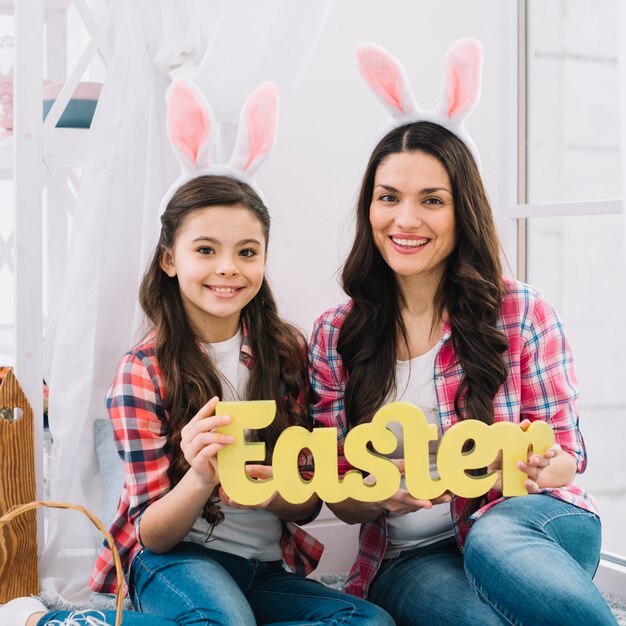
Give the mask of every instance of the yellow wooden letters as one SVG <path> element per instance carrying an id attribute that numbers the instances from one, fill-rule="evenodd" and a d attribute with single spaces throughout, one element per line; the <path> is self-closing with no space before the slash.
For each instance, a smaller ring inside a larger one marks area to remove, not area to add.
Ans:
<path id="1" fill-rule="evenodd" d="M 437 426 L 428 423 L 422 411 L 410 403 L 396 402 L 383 406 L 374 416 L 370 423 L 362 424 L 350 430 L 345 440 L 344 451 L 347 460 L 355 468 L 339 478 L 337 466 L 337 428 L 316 428 L 310 431 L 298 426 L 289 427 L 282 432 L 275 446 L 272 462 L 273 478 L 262 480 L 250 478 L 244 469 L 247 463 L 262 463 L 265 457 L 265 443 L 245 441 L 245 431 L 264 428 L 272 422 L 275 415 L 275 403 L 271 401 L 251 401 L 247 402 L 219 402 L 215 414 L 232 416 L 231 423 L 219 428 L 220 432 L 234 436 L 235 441 L 218 452 L 218 464 L 222 486 L 231 499 L 242 505 L 254 506 L 263 502 L 276 491 L 287 501 L 295 504 L 306 502 L 315 491 L 322 500 L 332 503 L 351 498 L 366 502 L 382 501 L 393 495 L 399 489 L 401 477 L 396 464 L 385 456 L 393 452 L 397 445 L 396 437 L 386 426 L 391 422 L 400 422 L 403 432 L 406 488 L 417 499 L 433 499 L 448 491 L 462 497 L 475 497 L 486 493 L 497 481 L 497 473 L 493 472 L 477 477 L 469 475 L 468 470 L 484 468 L 502 451 L 502 494 L 508 496 L 527 494 L 523 481 L 528 477 L 515 466 L 520 459 L 526 461 L 529 449 L 542 456 L 554 442 L 553 430 L 545 421 L 534 421 L 525 432 L 516 423 L 504 422 L 487 425 L 477 420 L 465 420 L 454 425 L 442 436 L 437 453 L 438 479 L 431 477 L 429 462 L 429 442 L 437 440 Z M 311 452 L 315 463 L 315 474 L 308 481 L 302 478 L 298 469 L 299 452 L 306 449 Z M 374 475 L 375 484 L 365 484 L 363 475 Z"/>

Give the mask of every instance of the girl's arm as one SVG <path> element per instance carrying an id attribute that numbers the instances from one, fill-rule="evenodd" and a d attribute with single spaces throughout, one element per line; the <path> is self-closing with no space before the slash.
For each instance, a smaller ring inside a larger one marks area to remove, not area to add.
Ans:
<path id="1" fill-rule="evenodd" d="M 142 545 L 154 552 L 161 553 L 171 550 L 186 536 L 193 526 L 214 489 L 219 483 L 216 456 L 217 452 L 235 440 L 232 436 L 215 432 L 215 428 L 230 423 L 230 417 L 213 415 L 218 398 L 214 397 L 194 416 L 181 432 L 181 448 L 190 467 L 187 472 L 174 488 L 162 497 L 148 506 L 141 519 L 140 526 Z"/>

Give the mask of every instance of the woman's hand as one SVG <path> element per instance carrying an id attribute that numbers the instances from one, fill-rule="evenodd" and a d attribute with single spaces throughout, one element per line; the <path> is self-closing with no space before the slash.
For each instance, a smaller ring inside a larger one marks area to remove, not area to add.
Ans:
<path id="1" fill-rule="evenodd" d="M 397 491 L 389 498 L 379 503 L 384 513 L 407 514 L 422 509 L 430 509 L 436 504 L 451 502 L 451 494 L 446 492 L 437 498 L 431 500 L 414 498 L 406 489 L 402 488 Z M 404 459 L 391 459 L 398 468 L 401 475 L 404 475 L 405 467 L 405 463 Z M 375 478 L 371 475 L 364 479 L 364 484 L 375 484 Z"/>
<path id="2" fill-rule="evenodd" d="M 261 503 L 253 506 L 241 505 L 232 500 L 220 485 L 219 492 L 220 500 L 226 505 L 233 508 L 246 509 L 262 509 L 271 513 L 282 520 L 304 523 L 310 521 L 319 511 L 321 505 L 318 496 L 314 493 L 306 502 L 299 504 L 294 504 L 287 501 L 276 491 L 268 499 Z M 251 478 L 261 480 L 271 479 L 273 476 L 273 466 L 251 464 L 246 466 L 246 472 Z"/>
<path id="3" fill-rule="evenodd" d="M 527 474 L 528 478 L 523 484 L 529 493 L 537 493 L 541 492 L 542 487 L 546 486 L 542 478 L 550 472 L 549 468 L 552 462 L 558 463 L 557 457 L 562 454 L 562 447 L 557 442 L 548 449 L 543 456 L 530 451 L 527 461 L 518 461 L 517 465 L 518 469 Z M 525 432 L 531 424 L 530 420 L 525 419 L 519 425 Z"/>
<path id="4" fill-rule="evenodd" d="M 181 449 L 187 462 L 190 466 L 190 470 L 204 484 L 216 486 L 219 482 L 219 475 L 216 457 L 217 453 L 227 445 L 234 442 L 234 437 L 217 432 L 215 429 L 231 422 L 230 416 L 215 416 L 214 412 L 219 399 L 215 396 L 205 404 L 198 412 L 184 427 L 181 432 Z"/>
<path id="5" fill-rule="evenodd" d="M 562 487 L 572 482 L 576 472 L 576 462 L 572 456 L 564 452 L 559 444 L 555 443 L 542 455 L 530 451 L 526 461 L 520 460 L 517 464 L 517 468 L 528 476 L 524 484 L 528 494 L 540 493 L 542 489 Z M 498 478 L 492 489 L 502 493 L 502 475 L 501 471 L 502 453 L 501 450 L 496 459 L 488 467 L 489 472 L 498 471 Z M 518 424 L 522 430 L 526 431 L 532 423 L 528 418 Z"/>

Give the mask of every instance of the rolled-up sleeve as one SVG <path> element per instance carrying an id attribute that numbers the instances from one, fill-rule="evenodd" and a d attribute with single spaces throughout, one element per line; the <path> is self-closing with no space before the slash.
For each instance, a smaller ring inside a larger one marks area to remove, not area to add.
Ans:
<path id="1" fill-rule="evenodd" d="M 148 360 L 143 360 L 140 353 L 127 354 L 120 363 L 117 376 L 109 391 L 107 405 L 110 417 L 112 421 L 115 441 L 118 452 L 124 463 L 126 487 L 129 499 L 128 520 L 137 527 L 140 516 L 151 503 L 169 491 L 171 485 L 167 474 L 172 460 L 167 441 L 167 422 L 162 400 L 160 377 L 153 364 Z"/>
<path id="2" fill-rule="evenodd" d="M 533 309 L 529 313 L 529 323 L 524 330 L 524 344 L 521 357 L 521 419 L 535 420 L 540 419 L 550 424 L 554 431 L 556 442 L 576 459 L 578 473 L 584 472 L 586 465 L 586 452 L 583 438 L 579 428 L 579 415 L 576 402 L 578 397 L 577 381 L 571 349 L 558 314 L 542 297 L 535 300 Z"/>

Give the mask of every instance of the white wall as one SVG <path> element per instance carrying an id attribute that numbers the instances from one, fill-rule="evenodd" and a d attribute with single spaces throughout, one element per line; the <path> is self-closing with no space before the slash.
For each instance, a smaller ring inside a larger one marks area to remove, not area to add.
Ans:
<path id="1" fill-rule="evenodd" d="M 296 93 L 282 104 L 278 142 L 270 161 L 264 167 L 258 178 L 269 202 L 274 221 L 270 251 L 270 274 L 284 312 L 308 334 L 316 316 L 343 299 L 337 273 L 350 242 L 353 210 L 361 175 L 378 131 L 387 118 L 386 111 L 375 99 L 359 75 L 354 58 L 355 45 L 362 41 L 373 41 L 383 46 L 404 62 L 416 96 L 423 107 L 435 108 L 442 92 L 443 57 L 450 45 L 459 37 L 476 37 L 482 41 L 484 49 L 484 68 L 482 100 L 467 122 L 481 153 L 483 171 L 491 195 L 496 200 L 504 194 L 499 184 L 506 178 L 502 173 L 504 148 L 498 129 L 502 115 L 515 115 L 515 111 L 502 111 L 499 105 L 503 97 L 499 80 L 504 53 L 501 46 L 506 30 L 501 23 L 503 10 L 498 0 L 445 0 L 441 2 L 397 0 L 382 2 L 375 0 L 337 0 L 315 54 Z"/>

